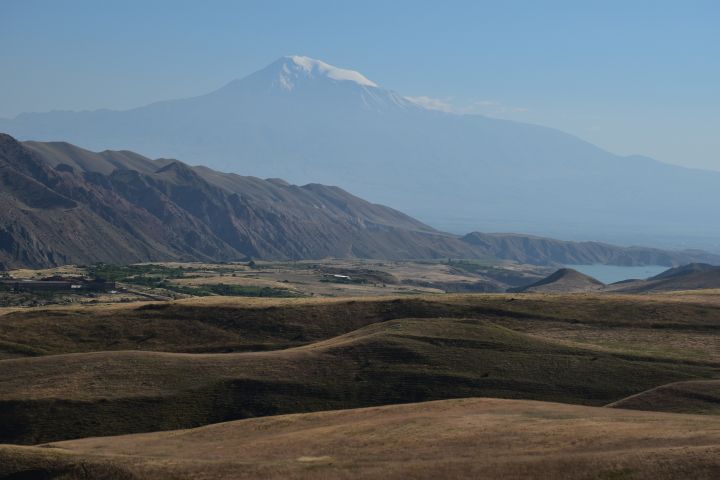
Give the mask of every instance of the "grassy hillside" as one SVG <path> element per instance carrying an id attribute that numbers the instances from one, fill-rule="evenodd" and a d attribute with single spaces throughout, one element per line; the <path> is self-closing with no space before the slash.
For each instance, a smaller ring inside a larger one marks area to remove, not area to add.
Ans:
<path id="1" fill-rule="evenodd" d="M 237 421 L 188 430 L 113 437 L 94 438 L 51 444 L 51 448 L 0 446 L 0 478 L 44 478 L 126 480 L 193 478 L 197 479 L 314 478 L 397 479 L 478 478 L 578 480 L 632 479 L 636 480 L 715 479 L 720 468 L 720 418 L 599 408 L 527 401 L 488 399 L 464 399 L 353 410 L 323 412 Z"/>
<path id="2" fill-rule="evenodd" d="M 623 282 L 609 286 L 609 290 L 622 293 L 648 293 L 706 289 L 715 289 L 720 288 L 720 267 L 703 264 L 690 264 L 663 272 L 663 274 L 657 276 L 646 280 L 640 280 L 628 282 Z"/>
<path id="3" fill-rule="evenodd" d="M 0 443 L 35 443 L 70 438 L 193 427 L 233 419 L 278 414 L 476 396 L 535 399 L 592 405 L 603 405 L 656 386 L 675 381 L 714 377 L 720 370 L 713 362 L 679 362 L 663 357 L 577 346 L 515 331 L 481 319 L 426 318 L 394 320 L 373 324 L 340 336 L 294 348 L 274 351 L 224 354 L 186 354 L 133 351 L 84 353 L 13 359 L 0 361 Z"/>
<path id="4" fill-rule="evenodd" d="M 597 294 L 589 295 L 435 295 L 419 297 L 343 299 L 296 298 L 280 299 L 209 297 L 171 302 L 7 310 L 0 320 L 0 441 L 26 444 L 68 438 L 183 428 L 246 417 L 473 396 L 533 399 L 602 406 L 668 383 L 720 378 L 720 350 L 716 347 L 720 320 L 720 298 L 715 291 L 643 296 Z"/>
<path id="5" fill-rule="evenodd" d="M 589 292 L 601 290 L 605 285 L 596 279 L 572 269 L 566 268 L 562 268 L 543 279 L 530 285 L 513 289 L 510 291 L 517 292 L 548 293 L 570 293 Z"/>
<path id="6" fill-rule="evenodd" d="M 693 361 L 720 361 L 716 340 L 720 327 L 720 295 L 713 291 L 651 296 L 611 295 L 437 295 L 390 298 L 333 299 L 329 298 L 277 299 L 226 298 L 210 297 L 163 303 L 127 304 L 26 309 L 9 309 L 0 322 L 0 358 L 100 351 L 133 350 L 200 353 L 262 351 L 299 346 L 340 335 L 374 323 L 401 318 L 464 318 L 483 319 L 516 330 L 551 339 L 576 342 L 599 348 Z"/>

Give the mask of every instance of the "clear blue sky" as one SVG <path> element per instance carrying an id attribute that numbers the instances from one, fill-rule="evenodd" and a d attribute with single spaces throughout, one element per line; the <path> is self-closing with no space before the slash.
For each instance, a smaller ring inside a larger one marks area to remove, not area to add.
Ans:
<path id="1" fill-rule="evenodd" d="M 256 70 L 288 53 L 307 55 L 341 67 L 356 69 L 375 82 L 409 96 L 427 96 L 450 108 L 551 126 L 570 132 L 619 154 L 645 154 L 667 162 L 720 170 L 720 0 L 592 1 L 420 1 L 312 1 L 146 1 L 0 0 L 0 117 L 11 117 L 21 112 L 60 109 L 130 108 L 158 100 L 199 95 Z"/>

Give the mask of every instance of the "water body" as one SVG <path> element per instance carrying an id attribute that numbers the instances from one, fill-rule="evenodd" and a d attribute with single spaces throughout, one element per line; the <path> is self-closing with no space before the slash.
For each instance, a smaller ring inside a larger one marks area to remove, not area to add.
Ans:
<path id="1" fill-rule="evenodd" d="M 603 265 L 566 265 L 566 267 L 574 269 L 607 284 L 630 279 L 645 279 L 656 275 L 670 268 L 671 267 L 654 265 L 648 266 L 625 266 Z"/>

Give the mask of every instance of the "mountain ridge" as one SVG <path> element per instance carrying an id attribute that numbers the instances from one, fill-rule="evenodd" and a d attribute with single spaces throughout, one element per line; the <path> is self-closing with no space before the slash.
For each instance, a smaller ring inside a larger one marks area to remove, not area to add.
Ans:
<path id="1" fill-rule="evenodd" d="M 218 172 L 198 171 L 178 161 L 161 160 L 157 162 L 127 153 L 103 152 L 96 154 L 64 144 L 24 146 L 7 135 L 0 135 L 1 196 L 9 207 L 0 212 L 3 227 L 0 233 L 0 260 L 6 267 L 21 266 L 37 267 L 70 263 L 124 263 L 165 260 L 238 260 L 254 257 L 279 259 L 363 256 L 426 257 L 451 254 L 472 256 L 471 248 L 451 235 L 439 232 L 393 209 L 368 203 L 338 188 L 318 185 L 284 186 L 251 177 L 224 176 Z M 204 178 L 201 174 L 220 176 L 227 185 L 219 186 Z M 116 161 L 115 169 L 103 174 L 108 159 Z M 53 147 L 61 149 L 61 158 L 53 158 Z M 136 165 L 140 170 L 130 169 L 127 165 Z"/>
<path id="2" fill-rule="evenodd" d="M 363 200 L 338 187 L 311 183 L 299 187 L 277 178 L 269 180 L 219 172 L 203 166 L 194 167 L 170 158 L 152 160 L 127 150 L 92 152 L 64 142 L 18 142 L 10 136 L 0 134 L 0 195 L 8 207 L 0 212 L 0 262 L 5 268 L 54 266 L 71 263 L 131 263 L 147 261 L 232 261 L 254 258 L 275 259 L 368 258 L 401 260 L 458 258 L 495 259 L 541 265 L 558 265 L 570 258 L 596 263 L 621 262 L 630 265 L 653 263 L 674 266 L 694 262 L 720 263 L 720 257 L 702 252 L 670 252 L 654 249 L 588 245 L 514 234 L 470 234 L 463 237 L 439 231 L 397 210 Z"/>
<path id="3" fill-rule="evenodd" d="M 392 90 L 346 80 L 334 80 L 325 75 L 307 76 L 307 71 L 285 57 L 246 77 L 231 82 L 213 92 L 186 99 L 164 101 L 125 111 L 60 112 L 27 114 L 0 121 L 0 129 L 24 140 L 65 140 L 89 149 L 130 149 L 153 157 L 178 158 L 228 172 L 249 172 L 264 178 L 282 178 L 297 184 L 313 182 L 340 185 L 370 202 L 390 205 L 440 229 L 457 233 L 475 230 L 518 231 L 574 239 L 591 238 L 612 243 L 719 249 L 720 226 L 710 220 L 720 199 L 720 173 L 677 167 L 639 156 L 623 157 L 609 153 L 583 140 L 551 128 L 476 115 L 462 115 L 425 109 Z M 272 86 L 285 65 L 299 76 L 291 91 Z"/>
<path id="4" fill-rule="evenodd" d="M 461 237 L 464 241 L 473 245 L 481 252 L 496 258 L 522 263 L 548 266 L 561 265 L 602 264 L 628 266 L 652 265 L 677 266 L 692 263 L 700 252 L 692 250 L 678 251 L 668 251 L 655 248 L 636 246 L 622 247 L 601 242 L 591 241 L 577 242 L 524 234 L 510 233 L 492 233 L 472 232 Z"/>

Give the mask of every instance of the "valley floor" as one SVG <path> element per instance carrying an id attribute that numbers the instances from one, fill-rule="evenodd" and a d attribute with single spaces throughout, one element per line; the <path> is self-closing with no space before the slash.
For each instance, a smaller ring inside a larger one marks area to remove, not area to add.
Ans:
<path id="1" fill-rule="evenodd" d="M 124 303 L 151 300 L 162 301 L 215 295 L 257 297 L 355 297 L 409 295 L 441 293 L 502 292 L 511 286 L 526 285 L 542 278 L 552 272 L 552 268 L 517 264 L 510 262 L 448 259 L 433 261 L 387 261 L 356 259 L 326 259 L 311 261 L 277 262 L 200 263 L 162 262 L 119 266 L 107 265 L 96 265 L 88 267 L 68 266 L 38 270 L 23 269 L 8 271 L 9 278 L 19 280 L 35 280 L 51 277 L 97 277 L 117 282 L 117 292 L 92 292 L 81 294 L 77 292 L 30 292 L 12 293 L 0 291 L 0 309 L 66 304 Z"/>

